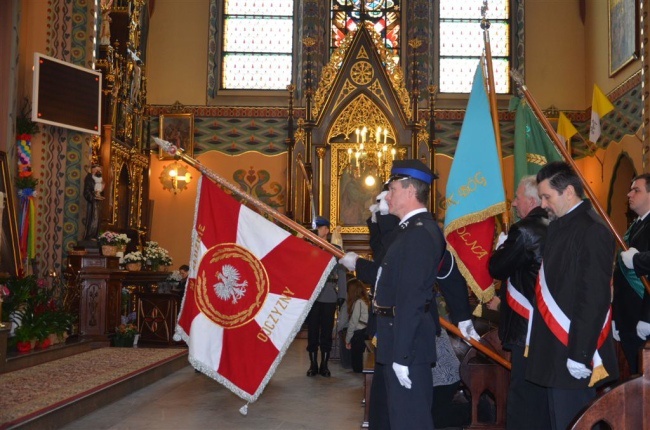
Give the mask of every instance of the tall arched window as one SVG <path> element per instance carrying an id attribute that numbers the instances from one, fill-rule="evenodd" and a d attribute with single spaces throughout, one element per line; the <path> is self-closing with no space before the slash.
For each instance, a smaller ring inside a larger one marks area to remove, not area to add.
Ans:
<path id="1" fill-rule="evenodd" d="M 293 54 L 294 0 L 277 0 L 269 1 L 259 0 L 254 2 L 243 0 L 225 0 L 223 15 L 223 34 L 221 54 L 221 89 L 274 90 L 285 90 L 287 85 L 291 83 Z"/>
<path id="2" fill-rule="evenodd" d="M 432 49 L 420 50 L 418 61 L 426 61 L 431 75 L 423 84 L 438 84 L 440 93 L 469 93 L 477 61 L 483 53 L 483 35 L 480 27 L 482 0 L 330 0 L 330 38 L 329 42 L 330 52 L 337 47 L 348 32 L 355 30 L 362 18 L 371 22 L 398 63 L 403 62 L 407 38 L 413 37 L 424 38 Z M 258 0 L 254 2 L 243 0 L 210 0 L 210 34 L 208 74 L 208 95 L 215 98 L 217 90 L 284 90 L 291 81 L 295 59 L 293 54 L 295 26 L 302 26 L 302 18 L 296 14 L 295 0 Z M 490 24 L 491 48 L 497 92 L 503 94 L 511 92 L 509 72 L 520 59 L 514 57 L 514 33 L 519 47 L 523 45 L 523 32 L 516 28 L 524 22 L 514 24 L 512 7 L 520 11 L 523 0 L 489 0 L 487 14 Z M 309 2 L 310 21 L 320 20 L 319 9 L 314 7 L 317 2 Z"/>
<path id="3" fill-rule="evenodd" d="M 438 21 L 438 81 L 440 93 L 469 93 L 478 61 L 484 50 L 483 31 L 481 27 L 481 8 L 484 0 L 439 0 Z M 496 93 L 505 94 L 510 93 L 510 80 L 509 76 L 510 66 L 510 9 L 509 0 L 489 0 L 486 18 L 490 23 L 489 32 Z"/>

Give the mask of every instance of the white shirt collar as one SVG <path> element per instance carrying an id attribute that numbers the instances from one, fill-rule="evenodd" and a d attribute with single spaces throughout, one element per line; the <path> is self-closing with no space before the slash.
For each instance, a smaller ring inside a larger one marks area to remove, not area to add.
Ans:
<path id="1" fill-rule="evenodd" d="M 567 214 L 574 210 L 576 208 L 581 204 L 583 203 L 583 200 L 580 201 L 580 202 L 575 205 L 568 211 L 567 210 Z"/>
<path id="2" fill-rule="evenodd" d="M 400 225 L 404 224 L 407 220 L 418 213 L 427 212 L 427 209 L 425 208 L 418 208 L 406 214 L 400 221 Z"/>
<path id="3" fill-rule="evenodd" d="M 648 216 L 649 213 L 650 215 L 650 211 L 646 212 L 643 216 L 639 216 L 637 219 L 637 220 L 642 221 Z"/>

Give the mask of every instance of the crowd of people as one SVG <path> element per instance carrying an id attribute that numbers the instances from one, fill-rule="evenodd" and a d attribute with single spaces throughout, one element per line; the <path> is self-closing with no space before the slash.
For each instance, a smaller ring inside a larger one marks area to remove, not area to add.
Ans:
<path id="1" fill-rule="evenodd" d="M 501 282 L 497 294 L 486 306 L 499 314 L 498 334 L 504 350 L 510 351 L 512 367 L 507 402 L 506 425 L 508 429 L 567 429 L 596 396 L 598 388 L 617 381 L 620 374 L 613 341 L 619 339 L 632 374 L 639 372 L 638 354 L 650 334 L 650 299 L 639 278 L 650 272 L 650 173 L 634 178 L 628 196 L 631 210 L 639 216 L 624 237 L 630 249 L 616 255 L 614 235 L 586 197 L 581 177 L 566 162 L 550 162 L 534 176 L 524 177 L 519 183 L 512 203 L 519 220 L 499 236 L 488 265 L 491 276 Z M 365 259 L 353 252 L 346 252 L 334 270 L 338 274 L 327 281 L 333 290 L 325 314 L 319 301 L 308 317 L 310 366 L 307 375 L 331 376 L 327 368 L 335 316 L 338 308 L 340 341 L 347 351 L 341 353 L 342 363 L 349 364 L 354 372 L 361 372 L 367 340 L 373 339 L 375 364 L 370 400 L 370 429 L 429 429 L 449 424 L 433 412 L 449 404 L 459 385 L 459 364 L 446 333 L 439 324 L 436 290 L 441 291 L 452 321 L 466 339 L 478 339 L 470 313 L 467 284 L 446 247 L 444 236 L 432 214 L 427 210 L 430 187 L 436 175 L 419 160 L 394 161 L 390 178 L 370 210 L 368 222 L 373 260 Z M 326 238 L 330 221 L 319 218 L 319 234 Z M 321 345 L 321 367 L 315 353 Z"/>

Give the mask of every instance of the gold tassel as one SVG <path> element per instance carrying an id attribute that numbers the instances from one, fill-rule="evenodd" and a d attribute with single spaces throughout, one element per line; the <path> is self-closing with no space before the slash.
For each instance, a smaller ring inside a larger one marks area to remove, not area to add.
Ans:
<path id="1" fill-rule="evenodd" d="M 524 357 L 528 357 L 529 349 L 529 345 L 527 345 L 525 346 Z"/>
<path id="2" fill-rule="evenodd" d="M 593 369 L 593 370 L 590 381 L 588 385 L 589 387 L 593 387 L 597 382 L 606 378 L 610 375 L 608 373 L 602 364 Z"/>
<path id="3" fill-rule="evenodd" d="M 478 317 L 482 317 L 482 303 L 479 303 L 478 305 L 473 312 L 473 316 Z"/>
<path id="4" fill-rule="evenodd" d="M 376 349 L 377 345 L 377 337 L 375 336 L 374 335 L 371 341 L 372 344 Z"/>

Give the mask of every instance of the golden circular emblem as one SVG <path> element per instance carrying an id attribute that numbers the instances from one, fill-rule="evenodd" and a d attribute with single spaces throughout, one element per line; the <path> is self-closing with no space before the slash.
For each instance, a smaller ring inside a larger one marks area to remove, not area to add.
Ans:
<path id="1" fill-rule="evenodd" d="M 245 324 L 254 318 L 259 311 L 268 293 L 269 287 L 269 281 L 267 273 L 260 261 L 246 249 L 234 243 L 223 243 L 210 248 L 203 256 L 200 262 L 195 285 L 196 291 L 196 299 L 199 309 L 213 322 L 225 328 L 235 328 Z"/>
<path id="2" fill-rule="evenodd" d="M 359 61 L 354 64 L 351 69 L 351 77 L 354 83 L 361 85 L 366 85 L 370 82 L 374 75 L 374 71 L 371 64 L 366 61 Z"/>

